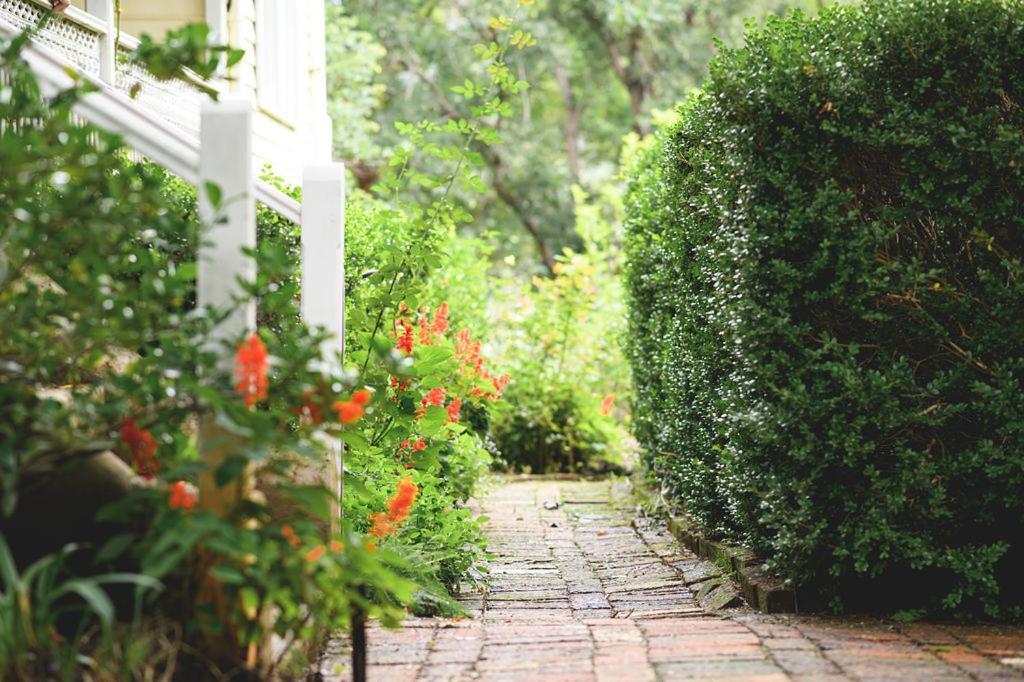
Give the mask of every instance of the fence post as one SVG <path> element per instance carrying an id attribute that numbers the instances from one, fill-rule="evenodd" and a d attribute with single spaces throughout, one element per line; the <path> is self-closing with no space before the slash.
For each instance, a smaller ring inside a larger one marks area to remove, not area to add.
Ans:
<path id="1" fill-rule="evenodd" d="M 100 79 L 105 83 L 114 84 L 116 79 L 117 21 L 114 0 L 86 0 L 86 11 L 105 23 L 106 31 L 99 39 L 99 55 Z"/>
<path id="2" fill-rule="evenodd" d="M 255 193 L 255 178 L 252 143 L 253 105 L 248 97 L 222 97 L 220 101 L 205 101 L 201 108 L 199 214 L 206 231 L 199 249 L 198 278 L 198 306 L 231 307 L 238 298 L 245 296 L 239 280 L 254 280 L 256 275 L 256 261 L 241 250 L 256 248 Z M 230 315 L 214 332 L 216 341 L 237 339 L 246 332 L 254 330 L 256 321 L 256 302 L 250 301 L 245 304 L 234 306 Z M 206 184 L 215 185 L 219 190 L 220 207 L 215 204 Z"/>
<path id="3" fill-rule="evenodd" d="M 324 371 L 339 370 L 344 349 L 344 300 L 345 290 L 344 267 L 345 171 L 342 163 L 307 165 L 303 171 L 301 230 L 302 261 L 301 280 L 301 310 L 304 321 L 311 326 L 323 327 L 330 333 L 322 345 L 321 352 L 328 364 Z M 329 453 L 327 482 L 333 493 L 331 530 L 337 530 L 342 512 L 343 480 L 343 445 L 337 438 L 327 438 L 324 443 Z"/>
<path id="4" fill-rule="evenodd" d="M 242 251 L 256 247 L 255 179 L 252 143 L 252 104 L 249 99 L 236 97 L 204 102 L 201 109 L 198 203 L 200 220 L 203 227 L 198 254 L 197 303 L 200 308 L 212 307 L 231 312 L 213 331 L 210 340 L 210 350 L 219 354 L 222 372 L 234 369 L 231 345 L 256 327 L 256 306 L 254 301 L 238 302 L 246 296 L 241 282 L 255 280 L 256 266 L 254 259 Z M 216 422 L 215 416 L 206 416 L 199 423 L 198 446 L 203 469 L 199 477 L 199 507 L 223 517 L 254 489 L 251 470 L 245 469 L 236 481 L 226 486 L 217 485 L 216 473 L 222 464 L 238 450 L 239 439 Z M 260 646 L 243 647 L 237 632 L 226 626 L 221 634 L 205 633 L 205 653 L 219 664 L 234 666 L 243 661 L 252 669 L 260 653 Z M 216 616 L 225 619 L 231 608 L 219 583 L 210 576 L 210 571 L 222 559 L 215 553 L 207 551 L 198 555 L 199 569 L 198 601 L 208 606 Z"/>

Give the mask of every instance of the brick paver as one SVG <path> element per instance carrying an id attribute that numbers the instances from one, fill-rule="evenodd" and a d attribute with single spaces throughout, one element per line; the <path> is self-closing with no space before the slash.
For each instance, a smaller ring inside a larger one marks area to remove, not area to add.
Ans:
<path id="1" fill-rule="evenodd" d="M 633 527 L 633 512 L 613 503 L 613 483 L 519 479 L 502 483 L 483 503 L 494 558 L 488 590 L 461 598 L 473 617 L 460 620 L 410 618 L 402 630 L 369 629 L 368 679 L 372 682 L 444 680 L 641 682 L 647 680 L 907 680 L 1024 679 L 1024 628 L 927 624 L 898 625 L 874 619 L 766 616 L 741 608 L 715 613 L 705 612 L 695 599 L 704 576 L 715 571 L 681 547 L 658 525 Z M 346 642 L 341 639 L 331 644 L 320 669 L 325 680 L 349 680 Z"/>

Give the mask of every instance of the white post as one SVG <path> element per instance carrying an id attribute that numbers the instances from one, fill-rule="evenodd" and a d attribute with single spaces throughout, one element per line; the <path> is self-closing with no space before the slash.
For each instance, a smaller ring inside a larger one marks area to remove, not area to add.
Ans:
<path id="1" fill-rule="evenodd" d="M 254 301 L 238 303 L 244 292 L 240 282 L 256 279 L 255 259 L 241 251 L 256 247 L 255 172 L 252 149 L 253 106 L 251 100 L 236 97 L 204 102 L 201 109 L 198 202 L 200 220 L 203 228 L 198 253 L 197 301 L 200 308 L 211 306 L 232 311 L 214 330 L 210 348 L 220 355 L 223 370 L 231 372 L 234 352 L 232 345 L 246 333 L 255 329 L 256 306 Z M 240 437 L 229 431 L 211 413 L 200 420 L 198 432 L 199 457 L 204 466 L 199 476 L 199 507 L 224 519 L 254 491 L 252 467 L 247 467 L 228 485 L 218 484 L 217 472 L 230 457 L 239 454 Z M 237 627 L 228 623 L 229 615 L 237 606 L 209 570 L 223 559 L 217 552 L 206 550 L 198 553 L 200 581 L 197 589 L 204 600 L 208 600 L 214 616 L 226 624 L 223 633 L 208 633 L 203 646 L 215 661 L 244 661 L 254 650 L 242 641 Z M 261 642 L 257 647 L 265 652 L 268 642 Z"/>
<path id="2" fill-rule="evenodd" d="M 99 37 L 99 54 L 100 78 L 105 83 L 114 84 L 116 75 L 117 21 L 114 0 L 86 0 L 86 11 L 105 23 L 105 33 Z"/>
<path id="3" fill-rule="evenodd" d="M 255 260 L 241 250 L 256 248 L 255 195 L 255 179 L 252 138 L 253 105 L 250 99 L 243 97 L 222 97 L 220 102 L 206 101 L 201 108 L 199 214 L 205 230 L 199 252 L 198 275 L 198 306 L 229 307 L 235 299 L 244 295 L 238 279 L 253 281 L 256 276 Z M 256 307 L 254 301 L 233 308 L 229 317 L 217 328 L 216 340 L 238 339 L 243 333 L 256 329 Z M 216 206 L 208 192 L 207 182 L 218 187 L 220 204 Z"/>
<path id="4" fill-rule="evenodd" d="M 304 321 L 311 326 L 322 327 L 330 333 L 322 346 L 321 352 L 327 363 L 325 370 L 339 370 L 344 349 L 344 297 L 345 293 L 344 262 L 345 178 L 343 163 L 305 166 L 303 174 L 301 228 L 302 261 L 301 272 L 301 310 Z M 335 511 L 332 527 L 336 527 L 342 511 L 343 482 L 343 450 L 341 442 L 335 438 L 324 442 L 329 452 L 328 481 L 334 495 Z"/>
<path id="5" fill-rule="evenodd" d="M 197 303 L 201 309 L 209 306 L 232 311 L 214 331 L 211 341 L 216 352 L 221 353 L 224 370 L 231 371 L 233 352 L 222 347 L 222 342 L 234 343 L 256 326 L 256 306 L 253 300 L 240 305 L 237 300 L 245 296 L 241 281 L 253 281 L 256 276 L 255 260 L 242 250 L 256 248 L 255 177 L 252 143 L 253 105 L 248 98 L 236 97 L 204 102 L 201 111 L 199 176 L 199 214 L 203 229 L 198 255 Z M 200 456 L 206 467 L 200 478 L 200 507 L 223 515 L 250 490 L 252 482 L 248 472 L 242 474 L 236 485 L 223 490 L 216 482 L 215 472 L 222 462 L 233 453 L 235 439 L 212 419 L 203 420 L 199 433 Z"/>
<path id="6" fill-rule="evenodd" d="M 226 0 L 205 0 L 205 20 L 211 31 L 210 40 L 212 44 L 226 44 L 229 42 L 228 37 L 228 9 Z"/>

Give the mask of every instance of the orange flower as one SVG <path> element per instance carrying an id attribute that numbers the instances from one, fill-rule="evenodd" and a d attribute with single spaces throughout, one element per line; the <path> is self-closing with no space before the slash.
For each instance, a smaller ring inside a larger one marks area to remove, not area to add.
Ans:
<path id="1" fill-rule="evenodd" d="M 420 437 L 412 446 L 412 451 L 421 451 L 425 450 L 427 446 L 424 438 Z"/>
<path id="2" fill-rule="evenodd" d="M 247 407 L 253 407 L 256 402 L 267 399 L 268 380 L 267 376 L 268 362 L 268 352 L 260 338 L 255 334 L 250 334 L 246 341 L 239 345 L 235 357 L 235 391 L 244 401 Z"/>
<path id="3" fill-rule="evenodd" d="M 336 402 L 333 407 L 338 414 L 339 421 L 345 424 L 351 424 L 361 419 L 365 412 L 364 408 L 372 399 L 372 395 L 370 391 L 363 389 L 354 392 L 349 400 Z"/>
<path id="4" fill-rule="evenodd" d="M 388 516 L 391 521 L 397 524 L 401 524 L 408 516 L 419 490 L 417 485 L 413 482 L 411 478 L 404 478 L 398 484 L 396 494 L 389 500 L 388 507 Z"/>
<path id="5" fill-rule="evenodd" d="M 194 507 L 197 497 L 188 484 L 184 481 L 177 481 L 170 486 L 170 490 L 168 504 L 171 509 L 182 509 L 188 511 Z"/>
<path id="6" fill-rule="evenodd" d="M 427 395 L 423 398 L 422 403 L 423 407 L 430 406 L 439 406 L 443 405 L 445 397 L 445 389 L 440 386 L 429 391 Z"/>
<path id="7" fill-rule="evenodd" d="M 614 395 L 609 394 L 601 401 L 600 408 L 600 413 L 604 416 L 608 416 L 612 413 L 614 401 Z"/>
<path id="8" fill-rule="evenodd" d="M 438 308 L 435 313 L 433 322 L 431 326 L 431 332 L 434 334 L 442 334 L 446 332 L 448 328 L 448 318 L 449 310 L 448 303 L 444 302 Z"/>
<path id="9" fill-rule="evenodd" d="M 344 544 L 337 540 L 332 540 L 330 543 L 330 550 L 334 553 L 341 553 L 344 549 Z"/>
<path id="10" fill-rule="evenodd" d="M 352 400 L 335 402 L 334 409 L 338 414 L 338 419 L 344 424 L 350 424 L 358 421 L 363 416 L 364 412 L 363 407 Z"/>
<path id="11" fill-rule="evenodd" d="M 397 341 L 396 348 L 407 355 L 412 355 L 414 346 L 413 327 L 406 319 L 402 319 L 395 325 L 402 328 L 402 332 Z"/>
<path id="12" fill-rule="evenodd" d="M 288 524 L 281 527 L 281 534 L 292 547 L 296 547 L 300 546 L 301 542 L 300 538 L 295 533 L 293 529 Z"/>
<path id="13" fill-rule="evenodd" d="M 147 480 L 154 479 L 159 469 L 159 463 L 156 457 L 157 445 L 156 441 L 152 434 L 144 429 L 139 428 L 134 420 L 127 417 L 122 423 L 120 430 L 120 438 L 130 451 L 132 468 L 140 475 Z"/>
<path id="14" fill-rule="evenodd" d="M 388 501 L 388 511 L 384 513 L 374 513 L 369 516 L 372 526 L 369 534 L 377 538 L 383 538 L 395 532 L 398 528 L 408 517 L 419 489 L 410 477 L 401 480 L 398 484 L 396 494 Z"/>
<path id="15" fill-rule="evenodd" d="M 432 335 L 429 321 L 427 316 L 425 316 L 420 318 L 419 324 L 418 341 L 421 346 L 428 346 L 432 344 Z"/>
<path id="16" fill-rule="evenodd" d="M 306 560 L 311 563 L 315 562 L 323 556 L 327 552 L 326 547 L 321 545 L 314 548 L 308 551 L 305 556 Z"/>
<path id="17" fill-rule="evenodd" d="M 397 526 L 389 521 L 386 513 L 373 513 L 368 516 L 371 523 L 371 527 L 369 531 L 370 535 L 377 538 L 383 538 L 393 533 L 397 530 Z"/>
<path id="18" fill-rule="evenodd" d="M 446 409 L 448 414 L 448 423 L 459 422 L 462 403 L 460 398 L 457 397 L 449 403 Z"/>

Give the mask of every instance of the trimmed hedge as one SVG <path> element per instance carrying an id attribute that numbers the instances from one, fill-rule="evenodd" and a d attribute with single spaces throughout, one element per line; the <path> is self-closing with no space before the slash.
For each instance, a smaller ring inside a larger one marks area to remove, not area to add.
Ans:
<path id="1" fill-rule="evenodd" d="M 635 169 L 628 195 L 627 284 L 631 301 L 629 350 L 636 386 L 635 423 L 650 465 L 691 514 L 712 532 L 741 540 L 771 558 L 771 567 L 836 608 L 876 605 L 1014 618 L 1024 614 L 1024 256 L 1024 8 L 1019 0 L 879 0 L 829 9 L 813 20 L 797 13 L 750 32 L 743 48 L 723 51 L 714 61 L 705 87 L 681 108 L 681 119 Z"/>

